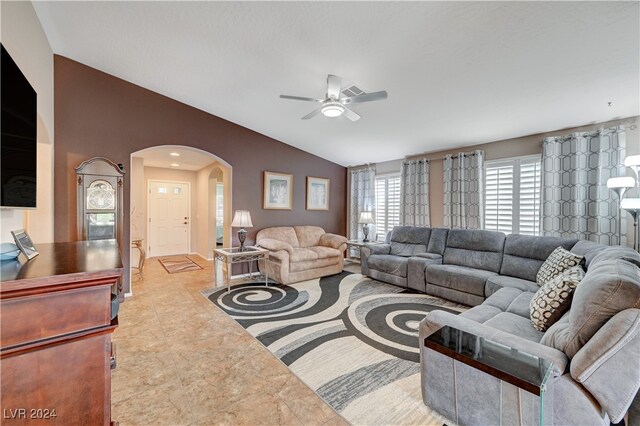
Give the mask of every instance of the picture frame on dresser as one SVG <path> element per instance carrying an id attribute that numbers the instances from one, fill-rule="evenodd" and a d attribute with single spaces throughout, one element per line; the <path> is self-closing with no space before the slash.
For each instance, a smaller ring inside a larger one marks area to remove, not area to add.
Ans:
<path id="1" fill-rule="evenodd" d="M 293 175 L 283 173 L 264 171 L 263 209 L 287 210 L 291 210 L 293 203 Z"/>
<path id="2" fill-rule="evenodd" d="M 32 241 L 25 229 L 20 229 L 15 231 L 11 231 L 11 233 L 17 246 L 29 261 L 40 254 L 36 249 Z"/>
<path id="3" fill-rule="evenodd" d="M 329 210 L 330 179 L 318 177 L 307 176 L 306 189 L 306 210 Z"/>

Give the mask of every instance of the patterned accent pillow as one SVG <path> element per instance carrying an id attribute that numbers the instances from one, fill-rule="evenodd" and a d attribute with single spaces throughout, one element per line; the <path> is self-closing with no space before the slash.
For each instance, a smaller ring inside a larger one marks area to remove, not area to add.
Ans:
<path id="1" fill-rule="evenodd" d="M 545 331 L 559 319 L 570 308 L 574 290 L 585 275 L 585 273 L 581 266 L 575 266 L 566 270 L 561 274 L 539 288 L 531 300 L 530 305 L 530 317 L 533 327 L 540 331 Z"/>
<path id="2" fill-rule="evenodd" d="M 566 270 L 577 266 L 581 266 L 584 261 L 584 257 L 571 252 L 561 247 L 558 247 L 550 254 L 537 273 L 536 277 L 537 285 L 542 286 L 561 274 Z"/>

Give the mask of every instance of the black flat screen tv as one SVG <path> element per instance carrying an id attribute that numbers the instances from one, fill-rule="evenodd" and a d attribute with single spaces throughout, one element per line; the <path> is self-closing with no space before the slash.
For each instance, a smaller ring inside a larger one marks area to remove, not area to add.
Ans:
<path id="1" fill-rule="evenodd" d="M 1 45 L 1 82 L 0 95 L 1 99 L 0 138 L 1 151 L 0 162 L 0 206 L 4 207 L 25 208 L 36 208 L 37 136 L 37 94 L 5 48 Z"/>

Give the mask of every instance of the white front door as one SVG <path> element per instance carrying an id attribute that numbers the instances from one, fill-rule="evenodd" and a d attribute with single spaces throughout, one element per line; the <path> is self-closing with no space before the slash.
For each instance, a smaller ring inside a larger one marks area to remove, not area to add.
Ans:
<path id="1" fill-rule="evenodd" d="M 149 257 L 182 254 L 189 254 L 190 226 L 190 187 L 189 183 L 149 180 L 148 185 L 148 253 Z"/>

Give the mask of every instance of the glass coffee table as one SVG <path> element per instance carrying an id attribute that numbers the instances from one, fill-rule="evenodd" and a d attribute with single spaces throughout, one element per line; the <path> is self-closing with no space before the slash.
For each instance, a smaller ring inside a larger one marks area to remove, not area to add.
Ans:
<path id="1" fill-rule="evenodd" d="M 424 339 L 423 345 L 439 354 L 452 359 L 455 371 L 462 374 L 453 374 L 456 397 L 449 403 L 439 407 L 432 407 L 439 411 L 450 410 L 448 414 L 452 421 L 462 424 L 477 423 L 476 413 L 482 413 L 483 421 L 489 424 L 509 424 L 517 420 L 522 424 L 535 424 L 540 425 L 553 424 L 553 363 L 547 360 L 473 334 L 449 326 L 445 326 Z M 434 397 L 434 405 L 442 404 L 446 398 L 439 395 Z M 466 406 L 457 407 L 458 401 L 466 401 Z"/>
<path id="2" fill-rule="evenodd" d="M 253 266 L 254 262 L 264 260 L 262 261 L 269 262 L 269 251 L 260 247 L 250 246 L 245 246 L 242 250 L 238 247 L 228 248 L 218 248 L 213 250 L 214 262 L 214 281 L 216 286 L 219 286 L 217 278 L 220 265 L 223 279 L 228 291 L 230 290 L 230 286 L 232 271 L 232 265 L 237 264 L 248 263 L 249 267 L 249 277 L 253 278 Z M 268 285 L 268 275 L 265 267 L 264 276 L 265 285 Z"/>

